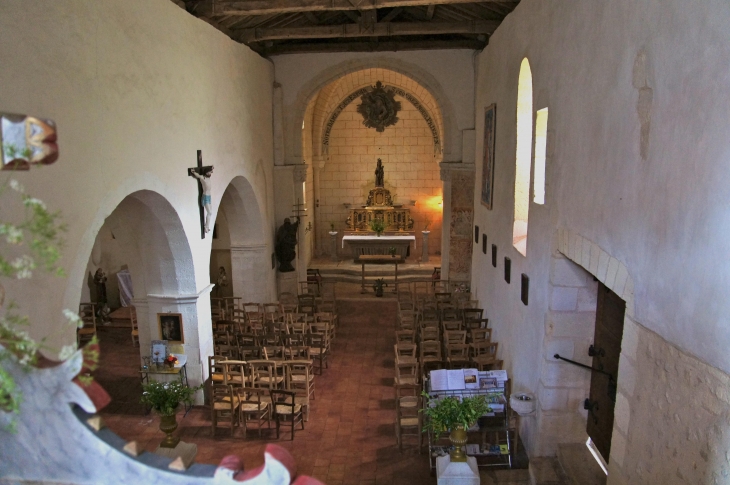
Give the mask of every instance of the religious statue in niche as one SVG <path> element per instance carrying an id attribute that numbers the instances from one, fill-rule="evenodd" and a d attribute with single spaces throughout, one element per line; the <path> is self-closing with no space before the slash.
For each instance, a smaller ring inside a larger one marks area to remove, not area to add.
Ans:
<path id="1" fill-rule="evenodd" d="M 398 121 L 397 113 L 401 110 L 401 103 L 395 100 L 395 94 L 391 91 L 386 91 L 379 80 L 373 88 L 361 96 L 361 103 L 357 107 L 357 112 L 363 116 L 363 124 L 369 128 L 375 128 L 377 132 L 383 132 L 386 127 L 396 124 Z"/>
<path id="2" fill-rule="evenodd" d="M 108 305 L 106 286 L 107 276 L 102 268 L 98 268 L 95 273 L 93 279 L 96 291 L 96 296 L 97 308 L 96 315 L 105 326 L 110 322 L 109 316 L 111 311 Z"/>
<path id="3" fill-rule="evenodd" d="M 204 238 L 206 233 L 210 232 L 210 222 L 212 215 L 211 177 L 213 172 L 214 166 L 202 166 L 202 151 L 198 149 L 197 154 L 198 167 L 188 168 L 188 174 L 198 180 L 199 184 L 201 231 L 201 238 Z M 205 212 L 205 218 L 203 223 L 203 209 Z"/>
<path id="4" fill-rule="evenodd" d="M 279 262 L 279 272 L 290 272 L 295 270 L 291 263 L 295 259 L 296 255 L 295 249 L 297 244 L 297 233 L 301 218 L 297 217 L 296 222 L 292 224 L 289 218 L 285 218 L 283 225 L 277 230 L 275 246 L 276 255 Z"/>
<path id="5" fill-rule="evenodd" d="M 384 187 L 384 167 L 383 167 L 381 159 L 378 159 L 376 168 L 375 173 L 375 186 L 378 187 Z"/>
<path id="6" fill-rule="evenodd" d="M 223 296 L 223 287 L 228 287 L 227 278 L 227 273 L 225 267 L 221 266 L 220 265 L 217 279 L 217 283 L 216 288 L 218 298 L 219 297 Z"/>
<path id="7" fill-rule="evenodd" d="M 31 164 L 53 164 L 59 157 L 57 141 L 56 126 L 52 120 L 17 114 L 0 113 L 0 144 L 3 148 L 0 152 L 0 167 L 4 170 L 28 170 Z"/>

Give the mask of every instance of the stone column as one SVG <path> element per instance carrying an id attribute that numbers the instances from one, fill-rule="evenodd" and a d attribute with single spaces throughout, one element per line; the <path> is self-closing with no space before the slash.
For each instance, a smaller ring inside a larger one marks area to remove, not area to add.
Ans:
<path id="1" fill-rule="evenodd" d="M 442 279 L 446 279 L 470 283 L 471 277 L 471 259 L 473 243 L 474 185 L 475 164 L 441 162 L 441 178 L 444 183 L 444 197 L 442 237 Z"/>
<path id="2" fill-rule="evenodd" d="M 151 320 L 154 315 L 153 325 L 150 329 L 150 338 L 159 340 L 161 337 L 157 322 L 157 313 L 182 313 L 184 348 L 184 352 L 187 357 L 187 364 L 186 368 L 189 384 L 194 387 L 200 384 L 206 379 L 207 366 L 202 364 L 207 361 L 207 357 L 213 354 L 213 344 L 210 299 L 210 292 L 215 285 L 209 284 L 196 294 L 180 295 L 147 294 L 148 316 Z M 202 392 L 197 392 L 195 404 L 203 404 L 204 397 Z M 149 342 L 146 350 L 149 355 Z M 142 345 L 142 337 L 139 344 Z"/>
<path id="3" fill-rule="evenodd" d="M 338 260 L 337 247 L 337 236 L 338 232 L 336 231 L 329 231 L 329 233 L 331 240 L 331 260 L 335 262 L 339 261 Z"/>
<path id="4" fill-rule="evenodd" d="M 426 230 L 422 231 L 422 256 L 421 261 L 422 263 L 429 262 L 429 256 L 428 237 L 430 233 L 430 231 Z"/>

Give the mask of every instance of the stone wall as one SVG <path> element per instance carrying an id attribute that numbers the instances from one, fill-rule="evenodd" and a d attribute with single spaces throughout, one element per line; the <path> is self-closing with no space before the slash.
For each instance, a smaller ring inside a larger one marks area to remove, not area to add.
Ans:
<path id="1" fill-rule="evenodd" d="M 454 170 L 450 174 L 451 192 L 449 239 L 449 270 L 448 277 L 449 281 L 467 282 L 471 281 L 471 259 L 473 243 L 474 183 L 474 171 Z"/>
<path id="2" fill-rule="evenodd" d="M 345 204 L 355 208 L 365 204 L 369 190 L 374 187 L 375 179 L 374 173 L 378 157 L 383 161 L 386 188 L 390 190 L 394 203 L 410 208 L 419 248 L 421 243 L 421 231 L 429 220 L 431 233 L 428 247 L 432 255 L 440 252 L 442 190 L 438 163 L 435 158 L 433 140 L 430 130 L 423 117 L 409 101 L 397 95 L 395 99 L 401 103 L 402 111 L 398 112 L 399 122 L 380 133 L 363 125 L 361 116 L 356 110 L 358 102 L 351 103 L 340 114 L 332 128 L 330 136 L 329 159 L 319 174 L 320 187 L 318 191 L 319 207 L 318 241 L 322 241 L 320 248 L 323 254 L 329 254 L 329 223 L 333 222 L 341 237 L 349 211 Z M 417 205 L 411 207 L 411 201 L 415 201 Z"/>

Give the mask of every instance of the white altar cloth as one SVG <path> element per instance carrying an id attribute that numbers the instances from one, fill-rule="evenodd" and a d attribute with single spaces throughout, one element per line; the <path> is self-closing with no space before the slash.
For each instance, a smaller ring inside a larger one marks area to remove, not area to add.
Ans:
<path id="1" fill-rule="evenodd" d="M 344 245 L 346 241 L 351 241 L 355 242 L 362 241 L 404 241 L 406 240 L 414 242 L 414 250 L 417 249 L 416 244 L 416 237 L 413 235 L 391 236 L 384 235 L 379 237 L 377 236 L 364 236 L 345 235 L 342 239 L 342 247 L 344 250 Z"/>

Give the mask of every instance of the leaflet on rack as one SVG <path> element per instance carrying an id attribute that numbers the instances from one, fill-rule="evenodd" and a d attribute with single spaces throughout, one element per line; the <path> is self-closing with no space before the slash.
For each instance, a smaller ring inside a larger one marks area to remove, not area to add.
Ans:
<path id="1" fill-rule="evenodd" d="M 448 370 L 443 369 L 439 370 L 432 370 L 430 373 L 431 391 L 457 390 L 474 389 L 479 389 L 479 373 L 477 369 L 466 369 Z"/>

